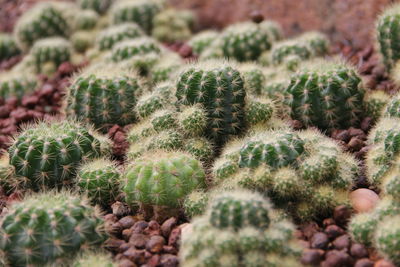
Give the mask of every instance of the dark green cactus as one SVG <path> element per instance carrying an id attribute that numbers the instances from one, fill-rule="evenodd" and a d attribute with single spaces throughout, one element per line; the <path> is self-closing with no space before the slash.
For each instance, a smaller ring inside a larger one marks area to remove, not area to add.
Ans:
<path id="1" fill-rule="evenodd" d="M 36 125 L 27 127 L 21 134 L 16 137 L 14 142 L 9 149 L 10 163 L 15 169 L 15 174 L 18 178 L 19 183 L 25 188 L 37 191 L 43 188 L 52 188 L 59 187 L 70 184 L 72 179 L 75 177 L 77 168 L 81 162 L 93 158 L 99 157 L 106 152 L 108 144 L 106 139 L 96 136 L 94 132 L 74 122 L 64 121 L 66 122 L 41 122 Z"/>
<path id="2" fill-rule="evenodd" d="M 124 40 L 137 38 L 145 35 L 138 25 L 134 23 L 122 23 L 124 24 L 115 25 L 108 27 L 110 28 L 105 29 L 99 33 L 96 42 L 99 50 L 107 50 L 112 48 L 115 44 L 120 42 Z"/>
<path id="3" fill-rule="evenodd" d="M 399 240 L 400 234 L 400 215 L 395 215 L 397 216 L 387 217 L 378 225 L 376 233 L 375 240 L 376 246 L 379 252 L 385 256 L 385 257 L 395 264 L 400 264 L 400 238 Z"/>
<path id="4" fill-rule="evenodd" d="M 116 124 L 125 125 L 134 122 L 136 118 L 134 108 L 138 97 L 141 92 L 141 82 L 137 75 L 127 70 L 122 70 L 116 67 L 109 66 L 100 70 L 88 70 L 83 72 L 73 81 L 68 93 L 67 100 L 67 113 L 71 116 L 75 116 L 88 122 L 92 123 L 97 127 L 101 127 L 110 124 Z"/>
<path id="5" fill-rule="evenodd" d="M 205 162 L 211 161 L 210 160 L 214 154 L 213 146 L 210 142 L 210 141 L 205 138 L 201 137 L 194 137 L 196 138 L 192 138 L 184 140 L 183 149 L 185 151 L 194 156 L 195 158 Z"/>
<path id="6" fill-rule="evenodd" d="M 106 13 L 112 2 L 112 0 L 78 0 L 78 2 L 79 6 L 83 9 L 90 9 L 95 11 L 100 14 L 102 14 Z"/>
<path id="7" fill-rule="evenodd" d="M 206 209 L 209 199 L 209 193 L 205 192 L 202 190 L 196 190 L 191 193 L 185 198 L 183 206 L 184 207 L 185 215 L 191 218 L 196 217 L 194 216 L 202 215 Z"/>
<path id="8" fill-rule="evenodd" d="M 326 55 L 329 51 L 329 49 L 330 43 L 328 38 L 322 33 L 314 31 L 310 32 L 307 32 L 301 35 L 298 39 L 306 43 L 310 48 L 312 55 L 312 56 L 317 57 Z"/>
<path id="9" fill-rule="evenodd" d="M 195 35 L 190 39 L 188 43 L 191 47 L 194 54 L 199 55 L 208 47 L 209 47 L 214 40 L 218 38 L 219 35 L 218 32 L 210 30 L 206 30 L 199 33 Z"/>
<path id="10" fill-rule="evenodd" d="M 153 39 L 146 37 L 140 37 L 142 38 L 137 38 L 133 40 L 126 40 L 119 43 L 114 46 L 112 50 L 112 59 L 117 62 L 129 59 L 135 56 L 142 56 L 146 54 L 153 53 L 158 54 L 162 51 L 159 46 Z"/>
<path id="11" fill-rule="evenodd" d="M 0 33 L 0 61 L 8 59 L 16 55 L 20 54 L 20 50 L 17 45 L 12 35 L 11 35 L 4 33 Z"/>
<path id="12" fill-rule="evenodd" d="M 380 101 L 381 105 L 378 105 L 381 107 L 383 103 L 387 104 L 386 107 L 383 112 L 383 116 L 387 117 L 391 117 L 400 118 L 400 94 L 398 94 L 390 98 L 389 97 L 387 94 L 381 91 L 375 91 L 377 92 L 381 92 L 381 93 L 383 100 Z"/>
<path id="13" fill-rule="evenodd" d="M 281 27 L 277 22 L 269 20 L 265 20 L 260 23 L 259 24 L 260 28 L 268 34 L 270 38 L 271 42 L 273 42 L 281 40 L 283 37 L 283 32 Z"/>
<path id="14" fill-rule="evenodd" d="M 203 109 L 201 105 L 194 105 L 192 106 L 188 106 L 183 109 L 178 115 L 178 123 L 180 127 L 183 131 L 185 135 L 190 136 L 202 136 L 206 129 L 207 125 L 207 112 Z"/>
<path id="15" fill-rule="evenodd" d="M 247 123 L 251 126 L 254 126 L 258 124 L 264 124 L 268 122 L 272 117 L 274 115 L 275 109 L 273 101 L 269 99 L 260 97 L 256 99 L 254 98 L 249 98 L 246 108 L 246 119 Z"/>
<path id="16" fill-rule="evenodd" d="M 171 81 L 175 80 L 175 76 L 176 76 L 178 71 L 182 65 L 182 60 L 180 56 L 176 54 L 168 54 L 166 55 L 161 57 L 151 69 L 150 72 L 150 79 L 154 85 L 162 82 Z"/>
<path id="17" fill-rule="evenodd" d="M 390 95 L 389 95 L 383 91 L 379 90 L 374 90 L 366 93 L 364 100 L 364 104 L 367 116 L 371 117 L 374 121 L 376 121 L 383 115 L 389 117 L 390 117 L 395 114 L 394 113 L 396 109 L 396 102 L 395 97 L 391 99 Z M 385 110 L 385 108 L 386 104 L 387 106 Z M 381 114 L 384 113 L 386 114 Z"/>
<path id="18" fill-rule="evenodd" d="M 208 119 L 207 124 L 206 135 L 215 141 L 217 144 L 225 141 L 232 135 L 240 134 L 244 128 L 245 118 L 244 110 L 246 93 L 244 87 L 244 82 L 239 72 L 227 63 L 213 62 L 207 62 L 188 66 L 181 74 L 177 83 L 177 90 L 176 94 L 179 104 L 184 106 L 196 104 L 202 104 L 207 112 Z"/>
<path id="19" fill-rule="evenodd" d="M 10 266 L 44 266 L 47 264 L 54 264 L 58 265 L 66 263 L 70 260 L 81 250 L 99 246 L 106 238 L 100 212 L 88 204 L 85 200 L 66 192 L 60 193 L 44 193 L 37 195 L 32 195 L 21 202 L 17 202 L 9 207 L 9 212 L 2 217 L 0 221 L 0 251 L 6 263 Z"/>
<path id="20" fill-rule="evenodd" d="M 246 91 L 251 94 L 254 95 L 260 95 L 266 82 L 266 78 L 262 70 L 262 67 L 256 64 L 250 63 L 244 63 L 239 66 L 239 70 L 242 74 L 245 82 Z"/>

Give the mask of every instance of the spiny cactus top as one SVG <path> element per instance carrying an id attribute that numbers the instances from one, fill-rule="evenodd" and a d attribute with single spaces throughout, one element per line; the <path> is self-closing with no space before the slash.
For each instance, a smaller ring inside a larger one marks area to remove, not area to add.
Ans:
<path id="1" fill-rule="evenodd" d="M 252 226 L 261 229 L 267 229 L 270 223 L 270 216 L 269 218 L 270 207 L 269 203 L 261 196 L 257 194 L 251 194 L 240 192 L 228 193 L 216 196 L 212 201 L 209 208 L 209 218 L 212 225 L 218 228 L 230 228 L 237 230 L 248 226 Z"/>
<path id="2" fill-rule="evenodd" d="M 67 36 L 69 32 L 68 26 L 67 22 L 63 16 L 62 12 L 51 3 L 40 3 L 36 5 L 31 9 L 27 12 L 18 20 L 14 30 L 15 37 L 20 48 L 26 50 L 37 40 L 42 38 L 54 36 Z"/>
<path id="3" fill-rule="evenodd" d="M 388 95 L 383 92 L 380 94 L 383 94 L 383 97 L 380 97 L 385 99 L 387 103 L 383 116 L 388 117 L 395 117 L 400 118 L 400 94 L 398 94 L 390 98 L 390 100 L 388 101 L 387 100 Z M 382 91 L 377 91 L 380 92 Z"/>
<path id="4" fill-rule="evenodd" d="M 246 94 L 244 87 L 244 82 L 239 72 L 231 65 L 225 62 L 210 61 L 187 66 L 185 70 L 181 73 L 177 82 L 177 90 L 176 94 L 178 101 L 181 105 L 192 105 L 197 103 L 202 104 L 207 112 L 208 121 L 207 125 L 206 135 L 212 139 L 217 143 L 221 143 L 227 140 L 230 135 L 235 135 L 240 134 L 244 127 L 245 120 L 244 115 L 245 98 Z"/>
<path id="5" fill-rule="evenodd" d="M 389 70 L 394 67 L 396 63 L 400 58 L 400 34 L 398 30 L 400 23 L 400 5 L 397 4 L 385 10 L 382 15 L 378 18 L 377 23 L 376 30 L 377 40 L 379 44 L 379 48 L 384 62 L 386 66 Z"/>
<path id="6" fill-rule="evenodd" d="M 147 54 L 152 53 L 159 54 L 161 51 L 161 49 L 157 43 L 153 39 L 146 37 L 140 37 L 142 38 L 137 38 L 133 40 L 126 40 L 119 43 L 114 46 L 112 50 L 112 59 L 117 62 L 129 59 L 133 57 Z"/>
<path id="7" fill-rule="evenodd" d="M 5 33 L 0 33 L 0 60 L 3 60 L 8 59 L 20 53 L 20 49 L 18 48 L 13 36 Z"/>
<path id="8" fill-rule="evenodd" d="M 74 20 L 74 24 L 73 27 L 74 31 L 81 30 L 91 30 L 95 28 L 99 20 L 99 16 L 95 11 L 91 10 L 81 10 L 76 16 Z"/>
<path id="9" fill-rule="evenodd" d="M 123 125 L 133 122 L 136 117 L 134 112 L 134 108 L 138 97 L 141 92 L 141 84 L 137 75 L 129 71 L 120 69 L 114 66 L 110 66 L 105 68 L 89 70 L 82 72 L 73 82 L 69 90 L 67 100 L 67 113 L 70 115 L 94 124 L 97 127 L 101 127 L 107 124 L 113 124 L 117 123 Z"/>
<path id="10" fill-rule="evenodd" d="M 83 9 L 90 9 L 94 10 L 98 13 L 100 14 L 104 14 L 108 9 L 110 6 L 112 2 L 112 0 L 78 0 L 78 2 L 79 6 Z"/>
<path id="11" fill-rule="evenodd" d="M 63 185 L 68 185 L 75 176 L 77 166 L 83 161 L 92 158 L 99 157 L 104 151 L 104 141 L 97 138 L 92 133 L 92 131 L 74 122 L 64 121 L 66 122 L 43 122 L 27 127 L 20 135 L 16 136 L 13 145 L 9 148 L 10 160 L 10 165 L 14 166 L 18 179 L 27 189 L 31 189 L 36 191 L 43 188 L 50 188 L 59 187 Z"/>
<path id="12" fill-rule="evenodd" d="M 289 40 L 285 41 L 279 42 L 273 45 L 271 52 L 271 59 L 272 63 L 278 65 L 284 63 L 288 60 L 290 60 L 291 55 L 292 56 L 296 56 L 300 59 L 303 60 L 307 59 L 311 57 L 311 51 L 309 47 L 306 43 L 295 40 Z"/>
<path id="13" fill-rule="evenodd" d="M 269 35 L 271 42 L 278 41 L 282 39 L 283 38 L 283 34 L 281 26 L 276 22 L 274 21 L 269 20 L 265 20 L 260 23 L 259 24 L 261 29 L 269 34 Z"/>
<path id="14" fill-rule="evenodd" d="M 123 40 L 132 39 L 139 37 L 144 35 L 144 34 L 140 27 L 135 23 L 122 23 L 122 24 L 110 26 L 110 27 L 102 31 L 98 34 L 97 41 L 97 45 L 100 50 L 105 50 L 110 49 L 117 43 Z"/>
<path id="15" fill-rule="evenodd" d="M 330 43 L 328 38 L 322 33 L 312 31 L 314 32 L 307 32 L 301 35 L 298 39 L 301 41 L 305 42 L 310 48 L 310 50 L 313 56 L 323 56 L 328 53 Z"/>
<path id="16" fill-rule="evenodd" d="M 399 99 L 398 97 L 392 97 L 384 91 L 380 90 L 371 90 L 373 91 L 368 91 L 365 95 L 364 99 L 364 103 L 366 114 L 376 122 L 382 115 L 388 117 L 395 116 L 396 118 L 396 113 L 400 111 L 397 111 L 397 107 Z"/>
<path id="17" fill-rule="evenodd" d="M 239 61 L 243 61 L 256 60 L 261 54 L 263 52 L 267 50 L 271 47 L 271 41 L 267 32 L 263 31 L 258 24 L 248 22 L 234 24 L 228 27 L 224 30 L 221 36 L 222 40 L 222 46 L 223 52 L 225 57 L 235 59 Z"/>
<path id="18" fill-rule="evenodd" d="M 113 4 L 111 11 L 111 15 L 112 19 L 115 24 L 119 24 L 125 22 L 134 22 L 138 24 L 147 34 L 151 33 L 153 26 L 153 19 L 156 14 L 160 11 L 162 7 L 158 0 L 137 0 L 133 1 L 127 0 L 117 1 L 117 2 Z"/>
<path id="19" fill-rule="evenodd" d="M 190 45 L 194 54 L 199 55 L 208 47 L 209 47 L 212 42 L 219 36 L 218 32 L 210 30 L 206 30 L 208 31 L 203 31 L 195 35 L 190 39 L 188 44 Z"/>
<path id="20" fill-rule="evenodd" d="M 317 61 L 304 68 L 291 76 L 291 80 L 289 85 L 285 91 L 286 95 L 285 103 L 291 108 L 291 117 L 302 122 L 306 126 L 316 126 L 323 130 L 331 130 L 334 128 L 347 128 L 358 124 L 363 111 L 363 103 L 364 91 L 361 78 L 354 68 L 344 63 L 338 62 L 333 62 Z"/>
<path id="21" fill-rule="evenodd" d="M 5 99 L 12 97 L 16 97 L 21 100 L 23 96 L 32 93 L 36 89 L 37 83 L 37 79 L 34 74 L 24 73 L 24 74 L 16 72 L 5 72 L 0 74 L 0 98 Z"/>
<path id="22" fill-rule="evenodd" d="M 115 267 L 117 266 L 112 260 L 111 256 L 106 253 L 108 252 L 87 252 L 80 256 L 73 262 L 71 267 Z"/>
<path id="23" fill-rule="evenodd" d="M 239 65 L 239 71 L 241 72 L 245 82 L 246 91 L 250 94 L 256 95 L 260 95 L 266 82 L 266 78 L 264 74 L 261 66 L 253 63 L 243 63 Z"/>
<path id="24" fill-rule="evenodd" d="M 99 211 L 89 205 L 85 200 L 66 192 L 59 193 L 44 193 L 37 195 L 33 195 L 20 202 L 15 203 L 9 207 L 9 211 L 0 221 L 0 253 L 4 258 L 7 265 L 20 267 L 27 266 L 44 266 L 47 264 L 61 264 L 67 262 L 72 258 L 82 249 L 87 249 L 101 244 L 106 238 L 103 228 L 103 223 Z"/>
<path id="25" fill-rule="evenodd" d="M 378 225 L 376 233 L 376 244 L 378 251 L 395 264 L 400 264 L 400 251 L 399 253 L 400 245 L 400 214 L 395 216 L 387 217 Z"/>

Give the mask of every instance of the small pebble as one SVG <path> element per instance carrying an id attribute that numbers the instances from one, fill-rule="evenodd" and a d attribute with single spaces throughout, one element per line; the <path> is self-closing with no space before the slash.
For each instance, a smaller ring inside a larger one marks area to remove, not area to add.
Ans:
<path id="1" fill-rule="evenodd" d="M 369 189 L 364 188 L 360 188 L 350 193 L 350 200 L 354 210 L 360 213 L 363 212 L 367 212 L 371 210 L 376 206 L 379 201 L 379 196 L 373 191 Z"/>
<path id="2" fill-rule="evenodd" d="M 372 267 L 374 266 L 374 262 L 367 258 L 365 258 L 357 260 L 354 266 L 355 267 Z"/>
<path id="3" fill-rule="evenodd" d="M 331 239 L 332 240 L 345 233 L 345 231 L 340 227 L 336 225 L 329 225 L 329 226 L 325 228 L 324 232 L 328 235 L 329 239 Z"/>
<path id="4" fill-rule="evenodd" d="M 310 241 L 311 247 L 311 248 L 322 249 L 326 249 L 329 243 L 329 241 L 328 237 L 325 233 L 321 232 L 318 232 L 313 235 Z"/>
<path id="5" fill-rule="evenodd" d="M 350 246 L 351 242 L 350 236 L 346 234 L 341 236 L 340 236 L 335 239 L 332 243 L 334 248 L 338 250 L 343 250 L 343 249 L 347 250 Z"/>
<path id="6" fill-rule="evenodd" d="M 368 256 L 368 252 L 365 246 L 361 244 L 357 243 L 353 243 L 350 249 L 350 251 L 351 255 L 356 258 L 363 258 Z"/>
<path id="7" fill-rule="evenodd" d="M 149 252 L 154 253 L 160 253 L 163 249 L 164 244 L 165 246 L 165 239 L 161 236 L 157 236 L 155 235 L 150 238 L 146 244 L 146 248 Z"/>
<path id="8" fill-rule="evenodd" d="M 305 265 L 315 265 L 313 266 L 319 265 L 323 258 L 325 252 L 323 250 L 313 249 L 308 249 L 303 251 L 301 259 L 301 263 Z"/>

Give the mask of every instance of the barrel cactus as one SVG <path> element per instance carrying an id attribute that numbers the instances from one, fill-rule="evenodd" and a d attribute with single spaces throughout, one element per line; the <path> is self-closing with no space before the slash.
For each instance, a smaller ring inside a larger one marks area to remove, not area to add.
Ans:
<path id="1" fill-rule="evenodd" d="M 256 64 L 249 63 L 246 63 L 239 65 L 239 69 L 243 76 L 243 78 L 245 82 L 246 91 L 253 95 L 260 95 L 266 82 L 266 78 L 262 70 L 261 66 L 260 66 Z"/>
<path id="2" fill-rule="evenodd" d="M 271 50 L 271 63 L 276 65 L 283 64 L 288 64 L 293 56 L 297 57 L 301 60 L 305 60 L 310 58 L 312 54 L 309 46 L 304 42 L 296 40 L 289 40 L 280 42 L 274 44 Z"/>
<path id="3" fill-rule="evenodd" d="M 96 40 L 97 46 L 99 50 L 107 50 L 112 48 L 115 44 L 124 40 L 137 38 L 143 36 L 144 34 L 140 27 L 134 23 L 121 23 L 123 24 L 114 25 L 101 31 L 98 35 Z"/>
<path id="4" fill-rule="evenodd" d="M 387 103 L 386 107 L 383 112 L 384 113 L 383 116 L 388 117 L 393 117 L 400 118 L 400 94 L 398 94 L 389 99 L 387 98 L 390 97 L 386 94 L 384 93 L 380 93 L 385 95 L 381 97 L 385 99 L 381 101 L 383 105 L 383 102 Z"/>
<path id="5" fill-rule="evenodd" d="M 400 263 L 400 241 L 399 237 L 400 233 L 400 229 L 399 225 L 400 219 L 400 215 L 396 215 L 398 216 L 388 217 L 384 220 L 378 225 L 375 238 L 376 242 L 376 246 L 379 252 L 383 254 L 386 258 L 392 261 L 393 263 L 398 264 Z"/>
<path id="6" fill-rule="evenodd" d="M 27 73 L 23 75 L 22 73 L 12 72 L 5 72 L 0 75 L 0 98 L 5 99 L 12 97 L 16 97 L 21 100 L 24 95 L 28 95 L 33 92 L 36 88 L 38 83 L 36 77 L 32 74 Z"/>
<path id="7" fill-rule="evenodd" d="M 395 113 L 396 107 L 396 98 L 391 98 L 388 94 L 383 91 L 379 90 L 372 90 L 374 91 L 370 91 L 365 94 L 364 103 L 366 114 L 375 121 L 376 121 L 383 115 L 389 117 L 390 117 Z M 388 105 L 386 108 L 384 106 Z M 384 113 L 386 114 L 381 114 Z"/>
<path id="8" fill-rule="evenodd" d="M 79 6 L 83 9 L 88 9 L 93 10 L 100 14 L 102 14 L 106 13 L 112 2 L 112 0 L 79 0 L 78 2 Z"/>
<path id="9" fill-rule="evenodd" d="M 99 15 L 94 11 L 92 10 L 81 10 L 77 15 L 74 20 L 74 25 L 73 27 L 75 31 L 80 30 L 93 30 L 97 25 L 99 19 Z"/>
<path id="10" fill-rule="evenodd" d="M 209 47 L 212 42 L 219 36 L 218 32 L 210 30 L 206 30 L 198 33 L 191 38 L 188 43 L 191 47 L 194 54 L 199 55 L 208 47 Z"/>
<path id="11" fill-rule="evenodd" d="M 44 193 L 28 197 L 21 202 L 17 202 L 9 207 L 9 212 L 2 217 L 0 221 L 0 250 L 5 262 L 11 266 L 44 266 L 47 264 L 62 264 L 69 261 L 72 258 L 81 250 L 91 248 L 100 245 L 106 238 L 100 212 L 88 204 L 87 201 L 69 193 L 62 192 L 60 193 Z"/>
<path id="12" fill-rule="evenodd" d="M 72 267 L 95 267 L 93 266 L 102 267 L 114 267 L 118 266 L 112 261 L 111 255 L 109 255 L 105 252 L 86 252 L 81 255 L 76 259 L 74 261 L 71 266 Z"/>
<path id="13" fill-rule="evenodd" d="M 308 45 L 310 49 L 312 56 L 316 57 L 325 55 L 329 52 L 329 48 L 330 44 L 329 39 L 322 33 L 314 31 L 310 32 L 307 32 L 301 35 L 298 39 L 302 41 Z"/>
<path id="14" fill-rule="evenodd" d="M 153 25 L 152 36 L 156 39 L 161 42 L 167 42 L 172 43 L 174 42 L 185 41 L 190 38 L 191 34 L 191 30 L 195 20 L 195 17 L 192 11 L 186 10 L 167 9 L 162 11 L 156 15 L 153 20 Z"/>
<path id="15" fill-rule="evenodd" d="M 258 124 L 264 124 L 268 122 L 273 116 L 275 112 L 275 107 L 273 101 L 267 98 L 263 98 L 261 97 L 257 99 L 255 98 L 249 98 L 248 101 L 246 109 L 246 119 L 247 123 L 251 126 L 254 126 Z"/>
<path id="16" fill-rule="evenodd" d="M 161 50 L 159 46 L 153 39 L 145 37 L 141 37 L 133 40 L 129 40 L 123 41 L 115 45 L 112 50 L 112 59 L 116 62 L 129 59 L 135 56 L 140 56 L 151 53 L 160 54 Z"/>
<path id="17" fill-rule="evenodd" d="M 138 97 L 141 92 L 141 82 L 137 75 L 129 71 L 110 66 L 109 68 L 96 69 L 90 69 L 83 72 L 75 78 L 69 90 L 67 98 L 67 113 L 70 115 L 94 124 L 97 127 L 102 127 L 108 124 L 116 124 L 125 125 L 134 122 L 136 118 L 134 108 Z"/>
<path id="18" fill-rule="evenodd" d="M 19 49 L 13 36 L 5 33 L 0 33 L 0 60 L 5 60 L 10 58 L 20 53 L 20 49 Z"/>

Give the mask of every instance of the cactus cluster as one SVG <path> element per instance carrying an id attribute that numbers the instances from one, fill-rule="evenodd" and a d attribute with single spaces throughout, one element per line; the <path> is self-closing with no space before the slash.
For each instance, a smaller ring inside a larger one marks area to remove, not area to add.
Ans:
<path id="1" fill-rule="evenodd" d="M 74 20 L 74 24 L 73 28 L 75 31 L 80 30 L 91 30 L 95 28 L 98 22 L 99 18 L 98 14 L 94 11 L 92 10 L 83 10 L 78 13 Z"/>
<path id="2" fill-rule="evenodd" d="M 267 200 L 257 194 L 243 191 L 233 191 L 233 192 L 221 194 L 212 200 L 206 214 L 194 220 L 191 234 L 183 235 L 180 256 L 183 266 L 266 266 L 271 260 L 279 258 L 281 264 L 285 264 L 290 261 L 295 262 L 301 251 L 293 236 L 294 228 L 291 222 L 273 219 L 273 212 Z"/>
<path id="3" fill-rule="evenodd" d="M 8 59 L 20 53 L 20 50 L 17 45 L 12 35 L 4 33 L 0 33 L 0 61 L 3 60 Z"/>
<path id="4" fill-rule="evenodd" d="M 152 36 L 161 42 L 166 42 L 171 43 L 175 42 L 184 41 L 190 38 L 195 18 L 194 14 L 188 10 L 183 10 L 167 9 L 162 11 L 155 16 L 153 20 L 153 25 Z"/>
<path id="5" fill-rule="evenodd" d="M 9 212 L 0 219 L 0 252 L 5 263 L 11 266 L 44 266 L 47 264 L 64 264 L 72 258 L 81 250 L 91 248 L 99 245 L 105 240 L 106 236 L 103 230 L 103 223 L 99 211 L 88 204 L 84 199 L 66 192 L 59 193 L 44 193 L 28 197 L 21 202 L 17 202 L 9 207 Z"/>

